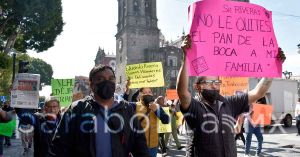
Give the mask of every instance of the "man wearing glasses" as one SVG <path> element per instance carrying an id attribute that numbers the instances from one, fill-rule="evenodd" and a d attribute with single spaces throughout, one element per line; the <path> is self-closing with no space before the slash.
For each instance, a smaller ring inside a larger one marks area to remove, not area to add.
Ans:
<path id="1" fill-rule="evenodd" d="M 254 89 L 244 94 L 227 97 L 223 97 L 219 94 L 220 90 L 220 84 L 222 83 L 217 76 L 210 76 L 198 77 L 194 85 L 194 89 L 198 92 L 198 98 L 194 99 L 188 89 L 189 77 L 187 73 L 185 58 L 186 56 L 186 49 L 191 48 L 191 40 L 189 35 L 185 37 L 185 38 L 182 44 L 183 55 L 183 62 L 177 80 L 177 92 L 181 103 L 180 106 L 182 111 L 189 126 L 194 131 L 192 154 L 196 156 L 207 157 L 236 157 L 237 155 L 236 144 L 234 138 L 234 128 L 235 118 L 243 112 L 248 112 L 250 105 L 260 98 L 263 97 L 271 85 L 272 79 L 263 78 Z M 280 54 L 279 58 L 284 61 L 285 57 L 280 48 Z"/>

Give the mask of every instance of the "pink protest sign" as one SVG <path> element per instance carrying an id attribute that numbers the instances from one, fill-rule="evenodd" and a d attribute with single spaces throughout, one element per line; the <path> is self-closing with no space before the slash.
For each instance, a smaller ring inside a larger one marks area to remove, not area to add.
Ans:
<path id="1" fill-rule="evenodd" d="M 192 4 L 189 8 L 189 16 L 190 34 L 192 42 L 192 48 L 187 51 L 187 66 L 190 76 L 232 76 L 275 77 L 281 77 L 282 67 L 282 62 L 277 59 L 278 47 L 272 24 L 272 13 L 261 6 L 243 2 L 239 2 L 219 0 L 204 0 Z"/>

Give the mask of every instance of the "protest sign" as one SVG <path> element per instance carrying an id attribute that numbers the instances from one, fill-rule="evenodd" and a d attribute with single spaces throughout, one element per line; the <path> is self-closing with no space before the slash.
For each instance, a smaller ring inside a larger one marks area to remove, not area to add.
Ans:
<path id="1" fill-rule="evenodd" d="M 166 91 L 166 96 L 168 100 L 172 100 L 179 99 L 176 89 L 169 89 L 167 90 Z"/>
<path id="2" fill-rule="evenodd" d="M 228 96 L 235 95 L 237 91 L 238 92 L 242 92 L 248 89 L 248 78 L 246 77 L 220 77 L 220 79 L 222 82 L 222 83 L 220 87 L 220 94 L 224 96 Z"/>
<path id="3" fill-rule="evenodd" d="M 14 119 L 6 123 L 0 123 L 0 135 L 7 136 L 7 137 L 11 137 L 13 133 L 14 129 L 15 131 L 16 125 L 16 119 Z"/>
<path id="4" fill-rule="evenodd" d="M 52 91 L 52 95 L 56 97 L 57 97 L 60 102 L 61 107 L 65 107 L 70 105 L 72 102 L 72 92 L 74 85 L 74 79 L 52 79 L 51 81 Z"/>
<path id="5" fill-rule="evenodd" d="M 260 6 L 248 3 L 222 0 L 203 0 L 192 4 L 189 8 L 189 21 L 190 33 L 192 44 L 192 48 L 188 49 L 186 61 L 189 75 L 194 76 L 238 76 L 271 77 L 281 77 L 282 67 L 282 62 L 277 59 L 278 47 L 272 23 L 272 12 Z"/>
<path id="6" fill-rule="evenodd" d="M 271 105 L 267 104 L 253 104 L 253 113 L 252 118 L 251 116 L 253 122 L 255 123 L 253 124 L 260 125 L 270 125 L 271 123 L 272 114 L 273 108 Z"/>
<path id="7" fill-rule="evenodd" d="M 164 82 L 163 71 L 161 62 L 153 62 L 149 63 L 145 63 L 128 65 L 126 67 L 126 74 L 128 79 L 130 79 L 130 87 L 128 88 L 133 88 L 152 87 L 162 87 L 164 86 Z"/>
<path id="8" fill-rule="evenodd" d="M 165 124 L 162 123 L 161 120 L 158 120 L 158 133 L 167 133 L 172 132 L 171 123 Z M 170 114 L 169 107 L 163 107 L 164 112 L 170 117 Z"/>
<path id="9" fill-rule="evenodd" d="M 38 74 L 20 73 L 16 75 L 16 76 L 11 93 L 11 107 L 20 108 L 25 108 L 36 109 L 38 108 L 39 100 L 39 91 L 40 79 L 40 75 Z"/>
<path id="10" fill-rule="evenodd" d="M 75 101 L 81 99 L 90 94 L 89 81 L 88 77 L 82 76 L 75 76 L 75 81 L 73 89 L 73 97 L 72 101 Z"/>

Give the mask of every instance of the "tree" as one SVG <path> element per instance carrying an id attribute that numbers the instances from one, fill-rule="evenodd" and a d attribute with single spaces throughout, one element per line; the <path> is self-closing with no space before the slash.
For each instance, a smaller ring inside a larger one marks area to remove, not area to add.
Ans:
<path id="1" fill-rule="evenodd" d="M 0 5 L 2 8 L 2 15 L 0 18 L 0 50 L 4 50 L 5 53 L 7 53 L 13 48 L 20 52 L 26 52 L 26 50 L 34 50 L 38 52 L 44 51 L 53 46 L 56 38 L 62 31 L 63 25 L 61 0 L 1 0 Z"/>
<path id="2" fill-rule="evenodd" d="M 40 59 L 36 58 L 32 58 L 29 64 L 28 71 L 30 73 L 36 74 L 40 74 L 40 80 L 41 84 L 50 85 L 51 85 L 51 81 L 53 73 L 52 66 L 44 61 Z"/>
<path id="3" fill-rule="evenodd" d="M 12 80 L 11 82 L 12 76 L 12 58 L 8 55 L 4 53 L 0 52 L 0 95 L 5 95 L 7 96 L 9 91 L 9 87 L 10 87 Z"/>
<path id="4" fill-rule="evenodd" d="M 28 69 L 28 73 L 39 74 L 41 75 L 40 82 L 41 84 L 50 85 L 51 85 L 51 80 L 53 73 L 52 66 L 44 61 L 40 59 L 35 58 L 31 58 L 30 56 L 26 54 L 22 54 L 18 53 L 16 59 L 16 73 L 18 70 L 18 65 L 20 60 L 27 61 L 29 61 Z M 0 95 L 8 95 L 9 89 L 11 85 L 13 72 L 12 71 L 12 57 L 2 52 L 0 52 Z"/>

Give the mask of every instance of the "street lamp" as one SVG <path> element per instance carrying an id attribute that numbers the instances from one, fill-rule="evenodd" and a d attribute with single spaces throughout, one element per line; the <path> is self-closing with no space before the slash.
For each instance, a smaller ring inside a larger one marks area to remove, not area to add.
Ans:
<path id="1" fill-rule="evenodd" d="M 285 74 L 284 75 L 286 79 L 290 79 L 291 75 L 292 77 L 292 72 L 288 72 L 287 70 L 281 73 Z"/>

